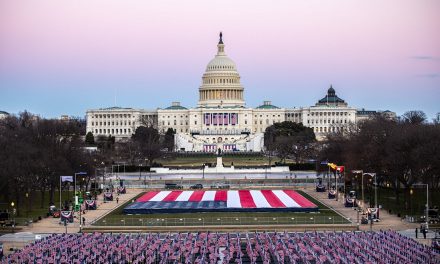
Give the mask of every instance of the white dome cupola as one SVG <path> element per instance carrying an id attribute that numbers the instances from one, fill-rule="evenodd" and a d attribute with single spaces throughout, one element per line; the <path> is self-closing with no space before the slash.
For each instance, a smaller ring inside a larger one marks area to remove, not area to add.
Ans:
<path id="1" fill-rule="evenodd" d="M 220 38 L 217 47 L 217 54 L 208 64 L 202 78 L 202 84 L 199 89 L 199 107 L 242 107 L 245 105 L 243 95 L 243 88 L 240 83 L 240 78 L 235 64 L 225 53 L 222 33 L 220 31 Z"/>

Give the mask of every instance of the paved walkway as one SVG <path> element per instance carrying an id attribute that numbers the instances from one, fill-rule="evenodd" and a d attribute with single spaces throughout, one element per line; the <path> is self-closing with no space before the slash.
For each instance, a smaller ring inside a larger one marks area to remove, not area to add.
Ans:
<path id="1" fill-rule="evenodd" d="M 432 232 L 427 234 L 427 239 L 422 239 L 423 235 L 422 235 L 419 230 L 418 239 L 415 238 L 415 228 L 420 228 L 420 223 L 409 223 L 403 220 L 395 215 L 390 214 L 385 210 L 380 210 L 380 222 L 374 222 L 372 226 L 370 224 L 366 225 L 359 225 L 359 229 L 364 231 L 372 229 L 373 230 L 387 230 L 389 229 L 397 231 L 402 234 L 406 236 L 417 240 L 417 241 L 426 245 L 431 245 L 432 238 L 436 235 Z M 322 203 L 338 212 L 342 215 L 349 219 L 355 224 L 357 224 L 358 215 L 356 210 L 349 207 L 345 207 L 344 203 L 344 199 L 341 194 L 337 202 L 335 199 L 328 199 L 327 192 L 316 192 L 316 188 L 308 188 L 306 189 L 302 189 L 304 192 L 313 197 Z M 359 219 L 362 219 L 362 214 L 359 214 Z"/>
<path id="2" fill-rule="evenodd" d="M 109 213 L 115 209 L 119 206 L 132 199 L 142 191 L 141 189 L 127 189 L 127 193 L 119 195 L 119 203 L 116 202 L 116 196 L 114 196 L 114 201 L 103 203 L 103 194 L 98 197 L 98 206 L 97 210 L 86 210 L 86 213 L 80 216 L 86 218 L 86 226 L 90 225 L 93 222 Z M 22 229 L 23 232 L 42 233 L 64 233 L 67 229 L 67 233 L 75 233 L 79 232 L 79 213 L 75 213 L 74 223 L 68 224 L 67 228 L 61 223 L 60 222 L 60 218 L 53 218 L 51 217 L 45 218 L 38 222 L 26 227 Z"/>
<path id="3" fill-rule="evenodd" d="M 357 224 L 358 215 L 357 211 L 353 208 L 349 207 L 345 207 L 344 203 L 344 199 L 342 195 L 340 195 L 338 201 L 334 199 L 328 199 L 328 192 L 318 192 L 313 188 L 308 188 L 303 191 L 305 192 L 327 206 L 335 210 L 347 218 L 349 218 L 355 224 Z M 383 230 L 390 229 L 398 231 L 399 230 L 415 229 L 416 227 L 420 227 L 420 225 L 416 223 L 408 223 L 402 220 L 398 217 L 394 215 L 390 214 L 385 210 L 380 210 L 380 222 L 374 222 L 372 226 L 372 230 Z M 371 226 L 369 225 L 360 225 L 360 230 L 370 230 Z M 359 213 L 359 219 L 363 218 L 362 217 L 362 213 Z"/>
<path id="4" fill-rule="evenodd" d="M 98 209 L 87 211 L 84 216 L 86 219 L 86 227 L 95 221 L 99 219 L 133 198 L 143 191 L 143 189 L 127 189 L 127 193 L 119 196 L 119 201 L 118 205 L 115 198 L 115 201 L 103 203 L 103 195 L 100 195 L 98 199 Z M 416 235 L 414 231 L 416 227 L 420 227 L 420 225 L 416 223 L 407 223 L 396 216 L 388 214 L 385 210 L 380 212 L 380 222 L 375 222 L 372 227 L 373 230 L 385 230 L 390 229 L 398 231 L 403 234 L 414 239 Z M 332 199 L 328 199 L 327 192 L 321 193 L 317 193 L 314 188 L 300 188 L 306 193 L 318 200 L 322 203 L 338 212 L 345 217 L 350 219 L 356 226 L 357 222 L 357 211 L 352 208 L 344 207 L 343 198 L 341 195 L 339 201 Z M 27 234 L 39 234 L 62 233 L 66 232 L 66 227 L 62 224 L 60 224 L 60 219 L 49 217 L 31 225 L 23 228 L 21 232 L 27 232 Z M 67 233 L 75 233 L 79 232 L 79 213 L 73 223 L 67 226 Z M 428 234 L 428 239 L 421 239 L 421 234 L 419 234 L 419 242 L 430 245 L 431 241 L 431 234 Z M 359 225 L 359 230 L 370 230 L 370 225 Z M 362 214 L 359 214 L 359 218 L 361 218 Z"/>

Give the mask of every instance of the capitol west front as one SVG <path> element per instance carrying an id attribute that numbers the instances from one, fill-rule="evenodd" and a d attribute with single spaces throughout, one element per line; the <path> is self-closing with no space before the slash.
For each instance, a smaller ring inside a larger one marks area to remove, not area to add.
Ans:
<path id="1" fill-rule="evenodd" d="M 264 143 L 264 132 L 267 127 L 277 122 L 290 121 L 300 123 L 313 129 L 318 139 L 322 139 L 329 133 L 346 130 L 348 126 L 368 117 L 376 111 L 358 111 L 354 108 L 348 106 L 346 102 L 338 97 L 332 87 L 328 88 L 327 95 L 313 106 L 289 109 L 276 107 L 269 100 L 255 108 L 246 107 L 244 96 L 244 91 L 236 65 L 226 54 L 221 32 L 217 48 L 217 55 L 208 63 L 199 88 L 199 100 L 196 108 L 188 108 L 181 106 L 179 102 L 173 102 L 171 106 L 164 109 L 148 110 L 116 107 L 87 110 L 87 132 L 91 132 L 95 135 L 114 136 L 119 140 L 130 138 L 137 128 L 142 125 L 155 127 L 162 133 L 166 132 L 170 127 L 176 131 L 175 140 L 175 150 L 215 152 L 218 148 L 227 151 L 262 151 Z M 391 115 L 395 113 L 385 111 Z"/>

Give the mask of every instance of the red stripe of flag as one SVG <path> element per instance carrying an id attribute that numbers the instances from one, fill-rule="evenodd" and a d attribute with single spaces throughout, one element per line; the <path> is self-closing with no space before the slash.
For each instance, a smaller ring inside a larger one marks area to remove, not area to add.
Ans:
<path id="1" fill-rule="evenodd" d="M 194 191 L 191 196 L 190 196 L 188 201 L 193 202 L 200 202 L 205 192 L 206 191 Z"/>
<path id="2" fill-rule="evenodd" d="M 136 200 L 138 202 L 146 202 L 153 198 L 153 197 L 159 193 L 158 191 L 151 191 L 146 193 Z"/>
<path id="3" fill-rule="evenodd" d="M 271 206 L 273 208 L 283 208 L 287 206 L 282 203 L 282 201 L 271 191 L 273 190 L 261 190 L 261 192 L 267 201 Z"/>
<path id="4" fill-rule="evenodd" d="M 285 193 L 291 198 L 299 205 L 302 207 L 317 207 L 317 206 L 301 195 L 295 191 L 291 190 L 284 190 Z"/>
<path id="5" fill-rule="evenodd" d="M 242 208 L 256 208 L 256 205 L 251 194 L 249 190 L 239 190 L 238 193 L 239 193 L 240 201 Z"/>
<path id="6" fill-rule="evenodd" d="M 215 196 L 214 201 L 227 201 L 227 191 L 216 191 L 216 192 Z"/>
<path id="7" fill-rule="evenodd" d="M 168 202 L 171 201 L 175 201 L 178 197 L 183 191 L 170 191 L 172 192 L 168 194 L 162 201 Z"/>

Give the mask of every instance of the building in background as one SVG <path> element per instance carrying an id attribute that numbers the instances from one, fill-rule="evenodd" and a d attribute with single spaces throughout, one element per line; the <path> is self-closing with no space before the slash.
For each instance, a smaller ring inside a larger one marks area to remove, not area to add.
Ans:
<path id="1" fill-rule="evenodd" d="M 152 126 L 157 128 L 157 111 L 151 111 L 140 109 L 116 107 L 110 107 L 108 108 L 104 108 L 92 110 L 88 110 L 86 115 L 87 123 L 87 133 L 91 132 L 95 135 L 113 136 L 118 140 L 126 138 L 130 138 L 135 131 L 137 127 L 144 125 L 145 126 Z"/>
<path id="2" fill-rule="evenodd" d="M 4 111 L 0 111 L 0 119 L 3 119 L 7 117 L 8 115 L 9 117 L 9 113 Z"/>
<path id="3" fill-rule="evenodd" d="M 87 110 L 87 132 L 91 132 L 95 135 L 115 136 L 119 140 L 130 137 L 139 126 L 153 126 L 164 134 L 170 127 L 176 131 L 175 146 L 177 151 L 197 151 L 214 152 L 220 149 L 224 151 L 261 151 L 263 147 L 264 133 L 267 127 L 279 122 L 292 121 L 313 128 L 318 140 L 324 139 L 327 134 L 344 131 L 357 122 L 358 118 L 365 119 L 377 113 L 373 111 L 365 111 L 359 114 L 356 108 L 351 107 L 342 99 L 337 96 L 335 89 L 331 86 L 328 90 L 326 96 L 320 100 L 313 106 L 288 109 L 275 106 L 271 101 L 264 101 L 262 105 L 252 108 L 245 106 L 244 91 L 236 65 L 226 54 L 221 32 L 220 39 L 217 45 L 217 55 L 208 63 L 199 88 L 199 98 L 197 107 L 193 108 L 184 107 L 178 102 L 173 102 L 171 106 L 163 109 L 149 110 L 115 107 Z"/>

